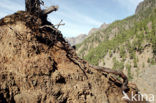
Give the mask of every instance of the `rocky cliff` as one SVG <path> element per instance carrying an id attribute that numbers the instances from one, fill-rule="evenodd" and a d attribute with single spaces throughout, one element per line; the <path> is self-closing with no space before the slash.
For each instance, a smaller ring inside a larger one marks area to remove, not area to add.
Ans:
<path id="1" fill-rule="evenodd" d="M 6 17 L 0 20 L 0 103 L 127 103 L 132 102 L 122 99 L 123 95 L 122 84 L 122 79 L 116 78 L 113 74 L 102 72 L 102 73 L 89 66 L 89 64 L 83 60 L 77 57 L 74 49 L 63 39 L 61 32 L 54 28 L 52 24 L 46 21 L 42 21 L 42 20 L 25 12 L 20 11 L 12 15 Z M 130 96 L 131 91 L 136 94 L 138 93 L 137 87 L 128 84 L 128 88 L 125 92 Z"/>
<path id="2" fill-rule="evenodd" d="M 147 12 L 149 11 L 149 12 L 154 8 L 156 7 L 156 0 L 145 0 L 139 4 L 136 9 L 135 14 L 143 13 L 146 12 L 148 14 Z"/>

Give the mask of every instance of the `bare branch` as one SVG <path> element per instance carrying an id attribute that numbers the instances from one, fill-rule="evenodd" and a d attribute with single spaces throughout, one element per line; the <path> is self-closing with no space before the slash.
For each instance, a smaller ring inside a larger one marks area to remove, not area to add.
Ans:
<path id="1" fill-rule="evenodd" d="M 59 23 L 59 24 L 54 25 L 57 26 L 57 30 L 61 25 L 65 25 L 65 23 L 61 24 L 63 21 L 62 19 Z"/>
<path id="2" fill-rule="evenodd" d="M 49 28 L 56 31 L 57 29 L 50 25 L 44 25 L 40 27 L 40 29 L 47 28 Z"/>
<path id="3" fill-rule="evenodd" d="M 57 24 L 53 25 L 58 27 L 57 28 L 62 25 L 63 26 L 66 24 L 64 23 L 62 24 Z"/>
<path id="4" fill-rule="evenodd" d="M 46 15 L 54 11 L 57 11 L 59 7 L 57 6 L 50 6 L 49 8 L 42 10 L 42 15 Z"/>

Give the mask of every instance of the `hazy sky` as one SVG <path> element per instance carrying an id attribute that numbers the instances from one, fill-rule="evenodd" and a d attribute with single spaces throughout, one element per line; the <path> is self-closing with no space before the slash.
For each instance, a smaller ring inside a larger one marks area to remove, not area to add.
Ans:
<path id="1" fill-rule="evenodd" d="M 142 0 L 42 0 L 45 2 L 45 6 L 55 5 L 59 5 L 59 9 L 57 12 L 49 14 L 48 20 L 55 24 L 59 23 L 60 20 L 63 19 L 63 21 L 66 25 L 59 28 L 62 32 L 65 37 L 74 37 L 80 34 L 84 34 L 83 33 L 87 34 L 90 29 L 95 27 L 99 27 L 101 24 L 106 23 L 110 23 L 116 20 L 119 20 L 131 15 L 133 15 L 137 6 Z M 24 10 L 25 7 L 24 2 L 25 4 L 24 0 L 1 0 L 0 5 L 0 18 L 19 10 Z"/>

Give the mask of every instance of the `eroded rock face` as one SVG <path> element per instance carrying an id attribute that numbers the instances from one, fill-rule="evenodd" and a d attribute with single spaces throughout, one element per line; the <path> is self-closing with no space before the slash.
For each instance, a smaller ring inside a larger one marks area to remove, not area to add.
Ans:
<path id="1" fill-rule="evenodd" d="M 17 13 L 6 17 L 0 21 L 0 102 L 7 102 L 14 103 L 12 102 L 21 103 L 125 103 L 126 101 L 122 99 L 123 94 L 121 88 L 121 82 L 109 74 L 103 74 L 98 72 L 92 68 L 87 67 L 87 63 L 77 57 L 74 50 L 66 43 L 59 31 L 56 31 L 49 28 L 39 28 L 42 26 L 43 22 L 39 19 L 28 14 L 24 12 L 19 12 Z M 138 92 L 133 88 L 129 87 L 129 91 L 126 92 L 131 94 L 131 91 Z M 81 70 L 80 65 L 83 67 L 86 74 Z M 78 63 L 71 61 L 77 59 Z M 68 56 L 72 54 L 72 57 Z"/>
<path id="2" fill-rule="evenodd" d="M 143 1 L 138 5 L 136 9 L 135 14 L 143 13 L 150 8 L 151 8 L 149 11 L 152 11 L 152 8 L 154 9 L 156 6 L 156 1 L 154 0 L 145 0 Z"/>

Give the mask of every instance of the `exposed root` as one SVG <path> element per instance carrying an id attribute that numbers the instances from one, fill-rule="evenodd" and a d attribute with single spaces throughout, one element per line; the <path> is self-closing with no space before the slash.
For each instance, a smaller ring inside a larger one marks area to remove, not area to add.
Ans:
<path id="1" fill-rule="evenodd" d="M 74 58 L 69 56 L 71 55 L 67 54 L 67 57 L 75 64 L 79 66 L 79 67 L 82 71 L 88 80 L 88 77 L 84 69 L 79 63 L 77 60 L 73 59 Z"/>
<path id="2" fill-rule="evenodd" d="M 49 28 L 57 32 L 60 31 L 51 25 L 44 25 L 40 27 L 40 29 L 47 28 Z"/>
<path id="3" fill-rule="evenodd" d="M 123 75 L 125 74 L 121 71 L 113 70 L 108 68 L 97 66 L 89 65 L 90 67 L 95 69 L 100 72 L 112 73 L 113 74 L 120 76 L 123 80 L 122 87 L 121 87 L 123 91 L 129 90 L 128 89 L 128 85 L 127 87 L 128 83 L 128 77 L 127 79 L 126 75 Z"/>
<path id="4" fill-rule="evenodd" d="M 58 10 L 58 6 L 50 6 L 49 8 L 42 10 L 42 13 L 40 14 L 45 15 L 50 14 L 50 13 Z"/>

